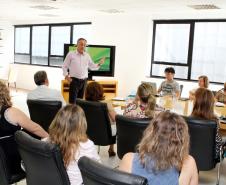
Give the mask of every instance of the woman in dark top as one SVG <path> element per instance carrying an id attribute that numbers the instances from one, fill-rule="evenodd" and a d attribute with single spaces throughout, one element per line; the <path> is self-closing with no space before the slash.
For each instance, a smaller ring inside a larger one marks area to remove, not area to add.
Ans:
<path id="1" fill-rule="evenodd" d="M 116 136 L 116 130 L 115 117 L 116 113 L 111 102 L 107 100 L 105 100 L 103 89 L 102 85 L 97 82 L 90 82 L 87 86 L 85 92 L 85 99 L 89 101 L 93 101 L 102 102 L 107 104 L 108 114 L 109 118 L 111 122 L 111 127 L 113 137 L 115 134 Z M 116 154 L 114 150 L 114 144 L 110 145 L 108 152 L 109 153 L 109 157 L 117 155 Z"/>
<path id="2" fill-rule="evenodd" d="M 0 138 L 6 136 L 13 135 L 16 131 L 21 129 L 22 128 L 33 134 L 34 134 L 42 138 L 47 137 L 48 137 L 48 133 L 40 126 L 36 123 L 30 120 L 23 112 L 16 108 L 12 106 L 12 104 L 8 88 L 6 86 L 3 82 L 0 81 Z"/>
<path id="3" fill-rule="evenodd" d="M 191 116 L 204 119 L 217 121 L 216 122 L 217 124 L 216 143 L 216 152 L 215 157 L 217 158 L 219 157 L 220 149 L 220 148 L 222 144 L 222 139 L 219 133 L 219 121 L 218 117 L 214 114 L 214 105 L 215 101 L 213 93 L 209 90 L 205 88 L 198 88 L 195 93 L 195 96 L 193 109 L 191 115 Z"/>

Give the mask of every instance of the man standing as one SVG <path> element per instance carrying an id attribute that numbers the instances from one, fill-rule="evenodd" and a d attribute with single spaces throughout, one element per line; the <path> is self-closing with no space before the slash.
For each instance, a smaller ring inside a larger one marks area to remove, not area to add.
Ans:
<path id="1" fill-rule="evenodd" d="M 93 70 L 98 70 L 101 65 L 105 62 L 105 58 L 102 58 L 98 64 L 95 64 L 92 60 L 90 56 L 85 50 L 87 42 L 85 38 L 79 38 L 77 41 L 77 49 L 74 53 L 74 51 L 70 51 L 67 55 L 64 61 L 63 68 L 62 66 L 63 71 L 63 75 L 64 75 L 66 80 L 70 83 L 69 90 L 69 103 L 75 103 L 77 97 L 78 98 L 83 98 L 84 90 L 85 88 L 88 75 L 88 69 Z"/>
<path id="2" fill-rule="evenodd" d="M 47 86 L 49 86 L 48 76 L 47 78 L 47 73 L 44 71 L 37 71 L 34 75 L 34 81 L 37 86 L 37 88 L 32 91 L 28 93 L 27 98 L 29 100 L 38 100 L 55 101 L 60 101 L 62 102 L 62 106 L 66 105 L 66 103 L 60 91 L 54 90 L 56 89 L 51 89 Z"/>

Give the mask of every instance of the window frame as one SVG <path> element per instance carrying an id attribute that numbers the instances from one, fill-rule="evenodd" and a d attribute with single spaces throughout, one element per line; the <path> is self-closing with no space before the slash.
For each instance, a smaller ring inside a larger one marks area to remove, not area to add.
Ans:
<path id="1" fill-rule="evenodd" d="M 74 23 L 62 23 L 44 24 L 34 24 L 18 25 L 14 25 L 14 62 L 15 64 L 30 65 L 37 66 L 54 67 L 61 68 L 61 66 L 51 65 L 50 64 L 50 58 L 53 57 L 65 57 L 62 55 L 51 55 L 51 28 L 53 27 L 57 27 L 70 26 L 70 43 L 68 44 L 73 44 L 73 27 L 76 25 L 92 25 L 92 23 L 90 22 L 78 22 Z M 47 65 L 43 64 L 32 64 L 32 41 L 33 27 L 35 27 L 36 26 L 47 26 L 49 27 L 48 40 L 48 63 Z M 16 62 L 15 60 L 15 56 L 16 54 L 19 55 L 21 54 L 26 55 L 22 53 L 17 53 L 15 52 L 16 40 L 16 28 L 25 28 L 29 27 L 30 29 L 30 36 L 29 50 L 29 54 L 25 54 L 30 56 L 30 60 L 29 63 L 24 63 Z"/>
<path id="2" fill-rule="evenodd" d="M 188 72 L 187 77 L 186 79 L 180 78 L 174 78 L 183 81 L 192 81 L 196 82 L 198 80 L 191 79 L 192 61 L 193 51 L 194 41 L 195 23 L 204 22 L 226 22 L 226 19 L 184 19 L 182 20 L 153 20 L 153 26 L 152 45 L 151 63 L 150 76 L 150 77 L 157 78 L 166 78 L 163 76 L 152 75 L 152 71 L 153 67 L 151 67 L 155 64 L 159 65 L 163 65 L 168 66 L 168 65 L 173 66 L 181 66 L 188 67 Z M 188 24 L 190 25 L 189 42 L 188 49 L 187 64 L 178 63 L 168 62 L 154 61 L 155 44 L 156 34 L 156 25 L 158 24 Z M 211 83 L 218 84 L 224 84 L 221 82 L 217 82 L 211 81 Z"/>

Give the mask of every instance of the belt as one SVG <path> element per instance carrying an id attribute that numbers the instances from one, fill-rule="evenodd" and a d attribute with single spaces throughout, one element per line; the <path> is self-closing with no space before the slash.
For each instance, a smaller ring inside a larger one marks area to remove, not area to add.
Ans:
<path id="1" fill-rule="evenodd" d="M 74 77 L 70 77 L 74 80 L 80 81 L 84 81 L 88 79 L 86 78 L 82 78 L 82 79 Z"/>

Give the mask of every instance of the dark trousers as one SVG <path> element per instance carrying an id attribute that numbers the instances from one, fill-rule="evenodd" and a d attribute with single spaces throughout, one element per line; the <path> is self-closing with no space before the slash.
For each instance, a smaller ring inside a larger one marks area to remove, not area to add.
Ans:
<path id="1" fill-rule="evenodd" d="M 80 79 L 72 77 L 72 80 L 69 87 L 69 103 L 74 103 L 76 102 L 76 98 L 83 98 L 85 88 L 87 80 L 85 79 Z"/>

